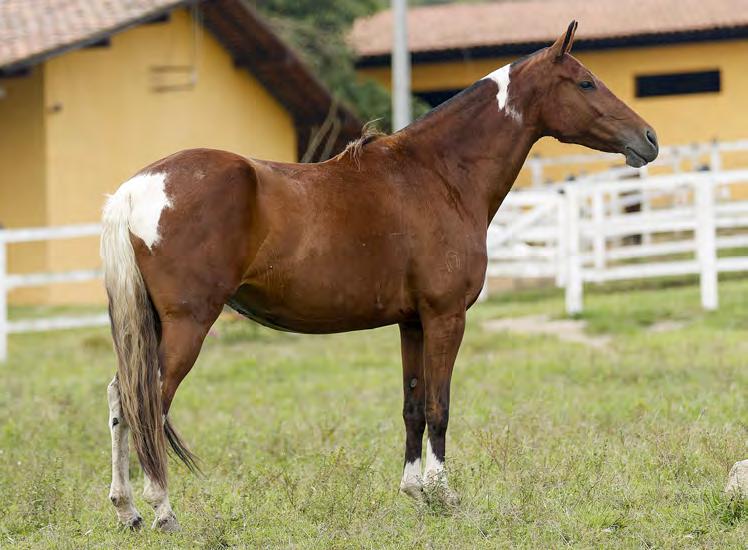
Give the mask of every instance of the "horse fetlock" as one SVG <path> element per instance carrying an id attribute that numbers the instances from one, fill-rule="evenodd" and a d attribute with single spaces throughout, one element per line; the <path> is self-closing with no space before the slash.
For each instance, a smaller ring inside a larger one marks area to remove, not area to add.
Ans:
<path id="1" fill-rule="evenodd" d="M 166 501 L 168 507 L 168 496 L 164 490 L 154 483 L 145 482 L 146 484 L 143 492 L 143 496 L 146 502 L 155 510 L 156 510 Z"/>
<path id="2" fill-rule="evenodd" d="M 123 488 L 112 486 L 111 490 L 110 488 L 109 498 L 112 503 L 118 510 L 121 509 L 127 508 L 132 505 L 132 496 L 131 492 Z"/>
<path id="3" fill-rule="evenodd" d="M 124 506 L 120 503 L 116 510 L 118 520 L 121 526 L 133 530 L 137 530 L 143 527 L 143 519 L 135 507 L 130 503 L 126 503 Z M 114 499 L 112 499 L 113 503 Z"/>

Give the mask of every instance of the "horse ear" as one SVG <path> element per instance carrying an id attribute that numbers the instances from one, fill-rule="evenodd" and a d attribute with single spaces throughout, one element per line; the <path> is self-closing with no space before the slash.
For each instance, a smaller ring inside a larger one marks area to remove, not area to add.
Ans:
<path id="1" fill-rule="evenodd" d="M 550 48 L 552 55 L 553 61 L 557 62 L 561 60 L 565 54 L 569 53 L 572 47 L 575 33 L 578 25 L 577 21 L 573 20 L 569 25 L 565 34 L 559 37 Z"/>

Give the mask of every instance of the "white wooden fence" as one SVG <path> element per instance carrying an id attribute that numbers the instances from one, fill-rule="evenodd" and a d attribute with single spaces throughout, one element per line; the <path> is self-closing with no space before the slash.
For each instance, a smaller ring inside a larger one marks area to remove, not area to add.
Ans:
<path id="1" fill-rule="evenodd" d="M 9 274 L 7 268 L 7 249 L 9 244 L 98 236 L 102 230 L 99 224 L 77 225 L 23 229 L 0 229 L 0 362 L 6 361 L 8 354 L 8 334 L 80 327 L 106 325 L 109 317 L 105 314 L 81 316 L 66 316 L 10 321 L 8 317 L 8 306 L 7 297 L 9 292 L 17 288 L 39 286 L 57 283 L 80 282 L 102 278 L 101 270 L 77 270 L 64 272 L 46 273 Z"/>
<path id="2" fill-rule="evenodd" d="M 582 312 L 584 283 L 696 274 L 700 276 L 702 306 L 708 310 L 718 307 L 717 276 L 721 272 L 748 271 L 748 255 L 719 256 L 718 252 L 748 248 L 748 201 L 736 198 L 748 194 L 748 170 L 689 172 L 624 180 L 575 182 L 547 190 L 516 190 L 508 196 L 491 226 L 488 235 L 489 277 L 550 277 L 566 289 L 566 309 L 569 314 Z M 745 185 L 742 193 L 734 188 Z"/>

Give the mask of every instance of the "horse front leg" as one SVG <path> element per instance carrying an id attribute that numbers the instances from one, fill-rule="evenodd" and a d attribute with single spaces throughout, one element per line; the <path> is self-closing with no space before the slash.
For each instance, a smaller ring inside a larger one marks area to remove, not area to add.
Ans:
<path id="1" fill-rule="evenodd" d="M 457 496 L 448 486 L 445 468 L 446 435 L 449 417 L 450 385 L 454 364 L 464 332 L 465 320 L 465 310 L 462 308 L 455 312 L 426 316 L 422 318 L 424 334 L 425 415 L 428 427 L 428 436 L 424 483 L 426 492 L 433 495 L 449 505 L 456 505 L 459 500 Z"/>
<path id="2" fill-rule="evenodd" d="M 414 498 L 420 498 L 422 494 L 421 459 L 422 455 L 422 443 L 426 422 L 425 411 L 423 367 L 423 331 L 420 323 L 400 324 L 402 364 L 403 368 L 403 390 L 404 394 L 403 417 L 406 432 L 405 453 L 403 473 L 400 485 L 400 491 Z"/>

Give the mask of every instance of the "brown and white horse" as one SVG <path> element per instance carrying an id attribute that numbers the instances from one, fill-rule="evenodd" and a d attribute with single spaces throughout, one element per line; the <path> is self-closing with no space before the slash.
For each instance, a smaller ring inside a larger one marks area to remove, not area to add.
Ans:
<path id="1" fill-rule="evenodd" d="M 577 23 L 573 21 L 566 32 L 551 46 L 492 73 L 418 121 L 394 135 L 364 138 L 330 161 L 317 164 L 289 164 L 256 160 L 223 151 L 200 149 L 180 152 L 150 165 L 120 187 L 104 206 L 102 252 L 118 370 L 108 389 L 114 470 L 110 496 L 122 524 L 135 528 L 142 525 L 128 478 L 128 440 L 130 431 L 146 477 L 145 498 L 156 509 L 154 527 L 169 531 L 179 527 L 167 496 L 167 442 L 189 466 L 194 460 L 170 424 L 167 414 L 179 384 L 192 368 L 206 334 L 226 304 L 259 323 L 278 329 L 306 333 L 332 333 L 399 324 L 401 334 L 406 442 L 401 491 L 418 498 L 429 485 L 449 503 L 457 499 L 448 487 L 444 469 L 451 375 L 465 325 L 465 314 L 481 290 L 486 271 L 486 229 L 514 181 L 532 145 L 543 135 L 623 155 L 631 166 L 641 166 L 657 158 L 658 147 L 654 131 L 569 53 Z M 425 467 L 421 472 L 422 438 L 428 425 Z"/>

